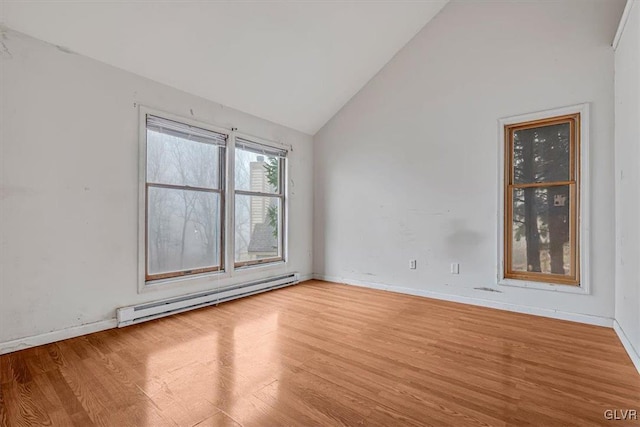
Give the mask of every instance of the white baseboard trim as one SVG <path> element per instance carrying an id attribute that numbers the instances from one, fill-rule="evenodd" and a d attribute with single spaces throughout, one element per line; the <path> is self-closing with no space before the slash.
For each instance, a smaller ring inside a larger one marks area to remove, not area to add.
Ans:
<path id="1" fill-rule="evenodd" d="M 314 279 L 338 283 L 394 292 L 448 301 L 479 306 L 514 312 L 534 315 L 556 319 L 572 321 L 587 324 L 608 327 L 613 327 L 613 319 L 585 314 L 566 312 L 557 310 L 540 308 L 471 297 L 454 295 L 431 291 L 387 285 L 378 283 L 347 279 L 338 277 L 314 274 Z"/>
<path id="2" fill-rule="evenodd" d="M 72 327 L 60 330 L 53 331 L 46 333 L 8 341 L 4 342 L 0 342 L 0 355 L 9 353 L 37 346 L 93 333 L 117 327 L 117 319 L 111 319 Z M 301 282 L 313 279 L 313 274 L 299 275 L 299 282 Z"/>
<path id="3" fill-rule="evenodd" d="M 116 318 L 82 325 L 37 335 L 4 342 L 0 342 L 0 355 L 5 354 L 24 349 L 80 336 L 109 329 L 115 328 L 117 324 Z"/>
<path id="4" fill-rule="evenodd" d="M 624 331 L 620 325 L 617 320 L 614 320 L 613 327 L 614 330 L 618 336 L 622 344 L 634 365 L 640 374 L 640 355 L 634 347 L 626 335 Z"/>

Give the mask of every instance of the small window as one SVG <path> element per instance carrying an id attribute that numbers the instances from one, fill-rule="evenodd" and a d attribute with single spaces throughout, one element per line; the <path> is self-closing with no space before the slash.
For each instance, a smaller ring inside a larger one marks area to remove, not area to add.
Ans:
<path id="1" fill-rule="evenodd" d="M 146 172 L 145 195 L 146 244 L 145 277 L 147 281 L 202 273 L 222 270 L 224 265 L 223 255 L 224 251 L 223 215 L 224 197 L 224 172 L 226 135 L 151 115 L 146 115 Z"/>
<path id="2" fill-rule="evenodd" d="M 505 138 L 504 237 L 504 269 L 503 274 L 505 278 L 569 285 L 580 285 L 579 217 L 580 173 L 580 113 L 527 122 L 504 125 Z"/>
<path id="3" fill-rule="evenodd" d="M 266 146 L 238 137 L 235 144 L 235 267 L 239 267 L 279 261 L 283 260 L 284 239 L 285 195 L 283 189 L 286 151 Z"/>

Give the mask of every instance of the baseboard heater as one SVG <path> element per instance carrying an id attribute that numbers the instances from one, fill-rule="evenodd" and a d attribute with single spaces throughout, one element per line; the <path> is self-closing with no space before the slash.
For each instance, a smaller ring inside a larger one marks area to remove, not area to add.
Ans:
<path id="1" fill-rule="evenodd" d="M 177 297 L 133 306 L 117 308 L 117 327 L 122 327 L 147 321 L 199 308 L 217 304 L 235 299 L 268 291 L 300 283 L 298 272 L 284 275 L 219 289 Z"/>

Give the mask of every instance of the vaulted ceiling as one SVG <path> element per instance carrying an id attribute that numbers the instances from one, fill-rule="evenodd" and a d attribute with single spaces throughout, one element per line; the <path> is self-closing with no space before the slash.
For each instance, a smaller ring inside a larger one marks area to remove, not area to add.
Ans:
<path id="1" fill-rule="evenodd" d="M 208 99 L 313 135 L 354 95 L 426 24 L 438 13 L 448 0 L 344 1 L 325 0 L 307 1 L 114 1 L 94 0 L 72 1 L 21 1 L 3 0 L 1 22 L 8 27 L 123 69 Z"/>

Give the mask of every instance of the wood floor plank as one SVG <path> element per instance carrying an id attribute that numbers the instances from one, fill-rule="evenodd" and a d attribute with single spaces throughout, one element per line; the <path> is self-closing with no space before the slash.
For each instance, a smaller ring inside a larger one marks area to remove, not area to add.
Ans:
<path id="1" fill-rule="evenodd" d="M 8 418 L 5 399 L 3 390 L 3 386 L 0 382 L 0 426 L 7 426 L 8 424 Z"/>
<path id="2" fill-rule="evenodd" d="M 218 413 L 197 424 L 195 427 L 242 427 L 240 424 L 227 415 L 222 412 L 218 412 Z"/>
<path id="3" fill-rule="evenodd" d="M 75 424 L 72 417 L 73 414 L 68 411 L 67 408 L 60 399 L 48 376 L 48 372 L 43 374 L 34 376 L 34 384 L 38 387 L 42 394 L 40 399 L 38 399 L 38 403 L 41 407 L 43 411 L 51 417 L 52 425 L 67 425 L 71 426 Z M 85 425 L 91 425 L 90 421 Z M 71 405 L 69 409 L 74 408 Z"/>
<path id="4" fill-rule="evenodd" d="M 0 356 L 0 426 L 60 425 L 65 426 L 240 426 L 244 427 L 283 426 L 531 426 L 640 425 L 640 420 L 607 421 L 604 410 L 640 409 L 640 378 L 612 329 L 313 280 L 294 286 L 121 329 L 114 329 Z"/>
<path id="5" fill-rule="evenodd" d="M 77 397 L 59 370 L 55 370 L 47 373 L 46 378 L 50 386 L 44 388 L 45 392 L 54 394 L 61 406 L 70 417 L 73 425 L 82 426 L 90 426 L 95 425 L 85 410 L 81 402 Z M 44 381 L 43 376 L 41 376 L 41 381 Z"/>
<path id="6" fill-rule="evenodd" d="M 5 401 L 8 423 L 17 426 L 52 425 L 51 414 L 47 413 L 45 408 L 48 406 L 44 397 L 33 381 L 26 383 L 16 382 L 12 384 L 6 384 L 2 386 Z"/>

